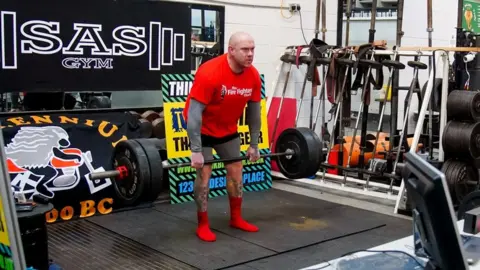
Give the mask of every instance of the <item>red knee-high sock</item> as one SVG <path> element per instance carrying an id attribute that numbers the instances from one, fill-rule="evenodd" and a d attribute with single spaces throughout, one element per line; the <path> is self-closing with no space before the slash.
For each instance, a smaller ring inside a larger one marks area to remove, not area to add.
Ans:
<path id="1" fill-rule="evenodd" d="M 208 215 L 206 211 L 204 212 L 199 212 L 197 213 L 198 221 L 198 227 L 196 233 L 199 238 L 204 241 L 210 242 L 214 242 L 216 239 L 216 235 L 210 230 L 209 226 Z"/>
<path id="2" fill-rule="evenodd" d="M 230 226 L 249 232 L 256 232 L 260 229 L 259 228 L 247 222 L 242 218 L 241 213 L 242 197 L 229 197 L 230 203 L 230 209 L 231 215 Z"/>

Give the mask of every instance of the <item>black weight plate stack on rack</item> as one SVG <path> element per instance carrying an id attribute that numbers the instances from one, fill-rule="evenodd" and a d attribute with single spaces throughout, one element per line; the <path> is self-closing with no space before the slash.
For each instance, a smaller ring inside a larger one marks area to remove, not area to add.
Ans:
<path id="1" fill-rule="evenodd" d="M 443 132 L 442 144 L 445 155 L 445 161 L 443 164 L 442 171 L 445 175 L 449 188 L 453 203 L 457 206 L 462 204 L 464 199 L 470 193 L 476 190 L 478 185 L 479 180 L 477 160 L 480 160 L 480 92 L 475 91 L 455 90 L 449 94 L 447 102 L 447 110 L 448 122 Z"/>
<path id="2" fill-rule="evenodd" d="M 25 258 L 28 267 L 32 267 L 39 270 L 49 270 L 48 242 L 48 237 L 47 226 L 43 210 L 39 213 L 35 213 L 37 209 L 35 209 L 31 212 L 18 213 L 19 226 L 20 230 Z M 34 208 L 44 207 L 42 204 Z"/>

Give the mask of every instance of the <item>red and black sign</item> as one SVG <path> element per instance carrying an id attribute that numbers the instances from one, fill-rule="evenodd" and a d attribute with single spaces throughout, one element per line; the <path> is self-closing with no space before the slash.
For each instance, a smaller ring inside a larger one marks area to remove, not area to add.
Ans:
<path id="1" fill-rule="evenodd" d="M 2 126 L 5 145 L 6 161 L 10 175 L 12 186 L 24 193 L 27 199 L 31 199 L 33 195 L 38 193 L 50 198 L 56 209 L 50 213 L 50 222 L 62 219 L 69 219 L 75 216 L 86 217 L 97 213 L 107 214 L 114 208 L 122 207 L 115 204 L 115 191 L 111 179 L 90 180 L 88 176 L 91 172 L 95 172 L 113 169 L 111 160 L 115 145 L 120 141 L 139 137 L 139 129 L 134 118 L 129 114 L 121 112 L 91 114 L 45 114 L 4 117 L 0 119 Z"/>
<path id="2" fill-rule="evenodd" d="M 191 12 L 189 4 L 160 1 L 132 1 L 96 0 L 74 1 L 50 0 L 30 1 L 20 0 L 1 0 L 0 5 L 0 81 L 2 85 L 1 91 L 41 91 L 47 89 L 59 89 L 76 91 L 86 89 L 90 91 L 155 90 L 160 88 L 160 76 L 164 73 L 190 73 L 190 36 Z"/>

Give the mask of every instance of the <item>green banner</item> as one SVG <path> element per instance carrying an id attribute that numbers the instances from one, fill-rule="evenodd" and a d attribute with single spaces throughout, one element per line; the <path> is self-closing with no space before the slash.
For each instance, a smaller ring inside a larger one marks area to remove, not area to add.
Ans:
<path id="1" fill-rule="evenodd" d="M 463 7 L 461 15 L 462 17 L 462 28 L 468 31 L 470 31 L 476 33 L 480 33 L 480 22 L 478 16 L 479 18 L 480 10 L 480 0 L 464 0 L 463 3 Z"/>

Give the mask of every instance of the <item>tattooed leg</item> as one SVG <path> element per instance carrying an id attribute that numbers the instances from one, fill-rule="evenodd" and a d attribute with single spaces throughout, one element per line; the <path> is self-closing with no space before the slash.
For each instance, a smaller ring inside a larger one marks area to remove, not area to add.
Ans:
<path id="1" fill-rule="evenodd" d="M 197 171 L 197 176 L 195 180 L 194 187 L 194 196 L 197 207 L 198 212 L 206 212 L 207 210 L 207 206 L 209 190 L 209 180 L 211 175 L 211 171 L 212 171 L 211 165 L 205 165 L 202 169 L 198 170 Z"/>
<path id="2" fill-rule="evenodd" d="M 242 175 L 243 175 L 242 171 L 243 167 L 242 162 L 236 162 L 225 165 L 227 172 L 226 178 L 227 182 L 227 190 L 230 197 L 240 198 L 243 197 L 243 179 Z"/>

